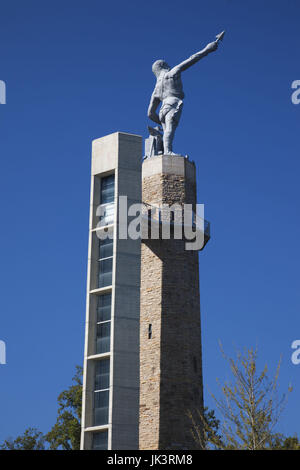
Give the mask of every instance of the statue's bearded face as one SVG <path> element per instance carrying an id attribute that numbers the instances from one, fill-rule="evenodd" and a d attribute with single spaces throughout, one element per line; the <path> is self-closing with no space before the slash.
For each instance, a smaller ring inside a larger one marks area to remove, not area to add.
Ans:
<path id="1" fill-rule="evenodd" d="M 157 61 L 153 63 L 152 68 L 153 73 L 157 76 L 159 75 L 162 70 L 170 70 L 170 66 L 163 60 L 157 60 Z"/>

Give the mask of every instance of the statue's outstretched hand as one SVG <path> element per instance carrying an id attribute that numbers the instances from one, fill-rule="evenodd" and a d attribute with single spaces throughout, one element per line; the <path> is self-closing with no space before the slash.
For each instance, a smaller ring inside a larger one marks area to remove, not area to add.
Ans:
<path id="1" fill-rule="evenodd" d="M 207 44 L 206 48 L 209 53 L 215 51 L 218 47 L 218 43 L 219 42 L 215 41 L 214 42 Z"/>

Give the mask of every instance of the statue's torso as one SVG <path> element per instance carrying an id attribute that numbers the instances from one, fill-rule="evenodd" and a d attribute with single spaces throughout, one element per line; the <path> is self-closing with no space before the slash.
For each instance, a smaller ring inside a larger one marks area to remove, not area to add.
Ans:
<path id="1" fill-rule="evenodd" d="M 166 98 L 173 97 L 177 98 L 181 100 L 184 98 L 183 86 L 180 73 L 175 74 L 171 74 L 168 72 L 162 72 L 158 77 L 155 89 L 155 96 L 163 102 Z"/>

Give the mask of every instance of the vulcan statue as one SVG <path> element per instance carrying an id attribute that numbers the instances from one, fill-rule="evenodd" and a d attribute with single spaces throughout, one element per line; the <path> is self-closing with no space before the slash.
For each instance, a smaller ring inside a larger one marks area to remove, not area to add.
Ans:
<path id="1" fill-rule="evenodd" d="M 149 127 L 150 135 L 146 142 L 146 156 L 150 157 L 156 154 L 160 153 L 173 155 L 172 146 L 175 131 L 178 125 L 182 111 L 184 95 L 181 77 L 181 73 L 196 63 L 201 59 L 217 49 L 219 40 L 222 40 L 225 32 L 223 32 L 217 36 L 215 41 L 209 44 L 203 49 L 181 63 L 172 68 L 163 60 L 158 60 L 152 65 L 152 70 L 157 79 L 156 85 L 151 97 L 150 104 L 148 110 L 148 117 L 160 126 L 162 126 L 162 131 L 159 127 L 153 128 Z M 157 115 L 157 108 L 161 103 L 161 107 Z M 162 149 L 157 153 L 154 150 L 158 148 Z M 163 136 L 160 134 L 163 130 Z"/>

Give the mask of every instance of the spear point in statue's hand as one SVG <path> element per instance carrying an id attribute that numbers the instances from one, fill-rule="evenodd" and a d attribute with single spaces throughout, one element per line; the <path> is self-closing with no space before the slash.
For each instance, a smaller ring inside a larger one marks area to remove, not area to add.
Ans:
<path id="1" fill-rule="evenodd" d="M 216 36 L 216 42 L 219 43 L 217 42 L 222 41 L 225 34 L 225 31 L 222 32 Z"/>

